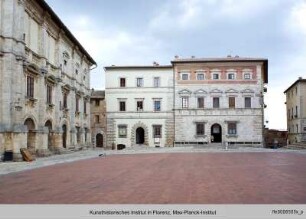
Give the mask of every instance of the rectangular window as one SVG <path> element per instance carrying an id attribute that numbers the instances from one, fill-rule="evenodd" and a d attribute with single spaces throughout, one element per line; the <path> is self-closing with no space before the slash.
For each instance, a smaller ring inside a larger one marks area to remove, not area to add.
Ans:
<path id="1" fill-rule="evenodd" d="M 126 87 L 126 79 L 124 78 L 120 78 L 120 87 Z"/>
<path id="2" fill-rule="evenodd" d="M 199 73 L 198 75 L 197 73 L 197 80 L 204 80 L 204 78 L 205 78 L 203 73 Z"/>
<path id="3" fill-rule="evenodd" d="M 84 105 L 84 114 L 87 114 L 87 102 L 84 98 L 83 105 L 84 103 L 83 107 Z"/>
<path id="4" fill-rule="evenodd" d="M 203 123 L 196 123 L 196 134 L 197 136 L 201 136 L 205 134 L 205 124 Z"/>
<path id="5" fill-rule="evenodd" d="M 143 101 L 137 101 L 137 111 L 143 111 Z"/>
<path id="6" fill-rule="evenodd" d="M 251 97 L 245 97 L 245 108 L 251 108 Z"/>
<path id="7" fill-rule="evenodd" d="M 77 134 L 76 132 L 77 138 L 77 144 L 80 144 L 81 138 L 80 131 L 80 127 L 76 127 Z"/>
<path id="8" fill-rule="evenodd" d="M 153 138 L 161 138 L 162 136 L 162 126 L 160 125 L 154 125 L 153 128 Z"/>
<path id="9" fill-rule="evenodd" d="M 85 128 L 84 139 L 86 144 L 87 140 L 88 128 Z"/>
<path id="10" fill-rule="evenodd" d="M 100 122 L 100 118 L 99 115 L 95 115 L 95 123 L 99 123 Z"/>
<path id="11" fill-rule="evenodd" d="M 47 102 L 48 104 L 52 104 L 52 86 L 48 84 L 47 85 Z"/>
<path id="12" fill-rule="evenodd" d="M 235 108 L 235 97 L 229 97 L 229 108 Z"/>
<path id="13" fill-rule="evenodd" d="M 137 78 L 137 87 L 143 87 L 143 78 Z"/>
<path id="14" fill-rule="evenodd" d="M 303 128 L 304 132 L 306 132 L 306 127 Z"/>
<path id="15" fill-rule="evenodd" d="M 124 101 L 120 101 L 119 104 L 119 111 L 126 111 L 126 102 Z"/>
<path id="16" fill-rule="evenodd" d="M 80 98 L 77 94 L 76 99 L 76 112 L 79 112 L 79 100 Z"/>
<path id="17" fill-rule="evenodd" d="M 125 125 L 119 125 L 118 128 L 118 134 L 119 138 L 126 138 L 127 136 L 127 126 Z"/>
<path id="18" fill-rule="evenodd" d="M 188 80 L 189 78 L 189 74 L 182 74 L 182 80 Z"/>
<path id="19" fill-rule="evenodd" d="M 204 97 L 198 97 L 197 100 L 198 104 L 198 108 L 204 108 Z"/>
<path id="20" fill-rule="evenodd" d="M 64 92 L 66 93 L 63 93 L 63 108 L 66 109 L 68 108 L 68 100 L 67 102 L 68 97 L 68 93 Z"/>
<path id="21" fill-rule="evenodd" d="M 34 77 L 30 76 L 27 76 L 27 97 L 33 98 L 34 96 Z"/>
<path id="22" fill-rule="evenodd" d="M 228 74 L 228 79 L 230 80 L 234 80 L 235 78 L 235 74 L 231 73 Z"/>
<path id="23" fill-rule="evenodd" d="M 154 87 L 160 87 L 160 78 L 158 77 L 154 77 Z"/>
<path id="24" fill-rule="evenodd" d="M 247 80 L 251 79 L 251 74 L 249 73 L 245 73 L 244 75 L 244 79 Z"/>
<path id="25" fill-rule="evenodd" d="M 219 74 L 213 74 L 213 78 L 214 80 L 218 80 L 219 78 Z"/>
<path id="26" fill-rule="evenodd" d="M 297 119 L 298 115 L 298 107 L 296 105 L 296 112 L 295 116 Z"/>
<path id="27" fill-rule="evenodd" d="M 182 108 L 188 108 L 189 106 L 189 98 L 187 97 L 182 97 Z"/>
<path id="28" fill-rule="evenodd" d="M 231 135 L 236 135 L 237 133 L 237 127 L 236 123 L 228 123 L 228 134 Z"/>
<path id="29" fill-rule="evenodd" d="M 154 111 L 161 111 L 161 101 L 159 100 L 154 100 Z"/>
<path id="30" fill-rule="evenodd" d="M 299 133 L 298 126 L 297 124 L 296 127 L 296 133 Z"/>
<path id="31" fill-rule="evenodd" d="M 100 101 L 101 100 L 97 99 L 95 101 L 95 106 L 100 106 Z"/>
<path id="32" fill-rule="evenodd" d="M 220 108 L 220 104 L 219 97 L 213 97 L 213 108 Z"/>

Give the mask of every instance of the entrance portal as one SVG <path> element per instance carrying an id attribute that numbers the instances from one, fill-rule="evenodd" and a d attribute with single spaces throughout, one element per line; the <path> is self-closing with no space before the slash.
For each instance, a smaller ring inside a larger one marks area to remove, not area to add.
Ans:
<path id="1" fill-rule="evenodd" d="M 45 124 L 45 127 L 49 128 L 48 129 L 48 147 L 50 150 L 51 144 L 51 137 L 52 125 L 51 121 L 48 120 Z"/>
<path id="2" fill-rule="evenodd" d="M 33 120 L 29 118 L 27 120 L 26 118 L 24 125 L 26 125 L 28 130 L 27 137 L 27 149 L 33 154 L 35 154 L 35 141 L 36 135 L 34 129 L 35 131 L 35 124 Z"/>
<path id="3" fill-rule="evenodd" d="M 143 144 L 145 139 L 144 129 L 140 127 L 136 129 L 136 144 Z"/>
<path id="4" fill-rule="evenodd" d="M 218 124 L 214 124 L 213 126 L 212 124 L 211 131 L 211 142 L 214 143 L 218 143 L 222 142 L 222 127 Z"/>
<path id="5" fill-rule="evenodd" d="M 66 148 L 66 144 L 67 134 L 67 126 L 64 124 L 62 127 L 63 135 L 62 133 L 62 138 L 63 148 Z"/>
<path id="6" fill-rule="evenodd" d="M 103 135 L 99 133 L 99 134 L 96 135 L 96 147 L 103 147 Z"/>

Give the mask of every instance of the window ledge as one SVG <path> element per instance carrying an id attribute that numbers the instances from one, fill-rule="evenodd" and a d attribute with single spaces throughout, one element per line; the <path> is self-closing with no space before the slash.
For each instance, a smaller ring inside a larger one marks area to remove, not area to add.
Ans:
<path id="1" fill-rule="evenodd" d="M 205 135 L 196 135 L 193 137 L 198 138 L 206 138 L 208 136 L 204 134 Z"/>
<path id="2" fill-rule="evenodd" d="M 236 134 L 229 134 L 227 135 L 226 136 L 226 137 L 231 138 L 238 138 L 238 135 Z"/>
<path id="3" fill-rule="evenodd" d="M 27 101 L 36 102 L 37 102 L 37 99 L 36 99 L 32 97 L 26 97 Z"/>

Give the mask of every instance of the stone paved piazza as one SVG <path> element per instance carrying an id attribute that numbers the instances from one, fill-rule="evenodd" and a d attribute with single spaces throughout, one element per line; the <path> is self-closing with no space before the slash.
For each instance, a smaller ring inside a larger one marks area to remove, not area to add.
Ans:
<path id="1" fill-rule="evenodd" d="M 116 152 L 103 157 L 96 156 L 102 151 L 78 152 L 80 156 L 86 159 L 52 165 L 24 171 L 0 175 L 0 204 L 6 204 L 16 203 L 21 204 L 91 204 L 95 203 L 120 204 L 247 204 L 306 204 L 306 154 L 302 152 L 288 151 L 272 152 L 271 150 L 254 152 L 225 151 L 200 153 L 187 153 L 183 148 L 176 152 L 168 153 L 166 149 L 161 153 L 140 153 L 136 154 L 125 152 L 120 154 Z M 4 170 L 4 163 L 0 163 L 0 171 Z"/>

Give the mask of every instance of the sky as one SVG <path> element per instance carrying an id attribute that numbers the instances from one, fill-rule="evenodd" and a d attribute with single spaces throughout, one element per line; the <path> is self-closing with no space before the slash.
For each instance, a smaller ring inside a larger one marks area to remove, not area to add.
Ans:
<path id="1" fill-rule="evenodd" d="M 200 58 L 210 57 L 214 58 L 239 55 L 241 57 L 267 58 L 269 62 L 269 76 L 268 91 L 264 98 L 267 108 L 265 114 L 266 126 L 275 129 L 286 129 L 286 112 L 284 91 L 300 77 L 306 78 L 306 0 L 65 0 L 45 0 L 99 65 L 91 73 L 91 87 L 95 89 L 105 89 L 105 76 L 103 67 L 113 65 L 151 65 L 155 60 L 160 64 L 169 64 L 176 54 L 184 59 L 193 56 Z"/>

